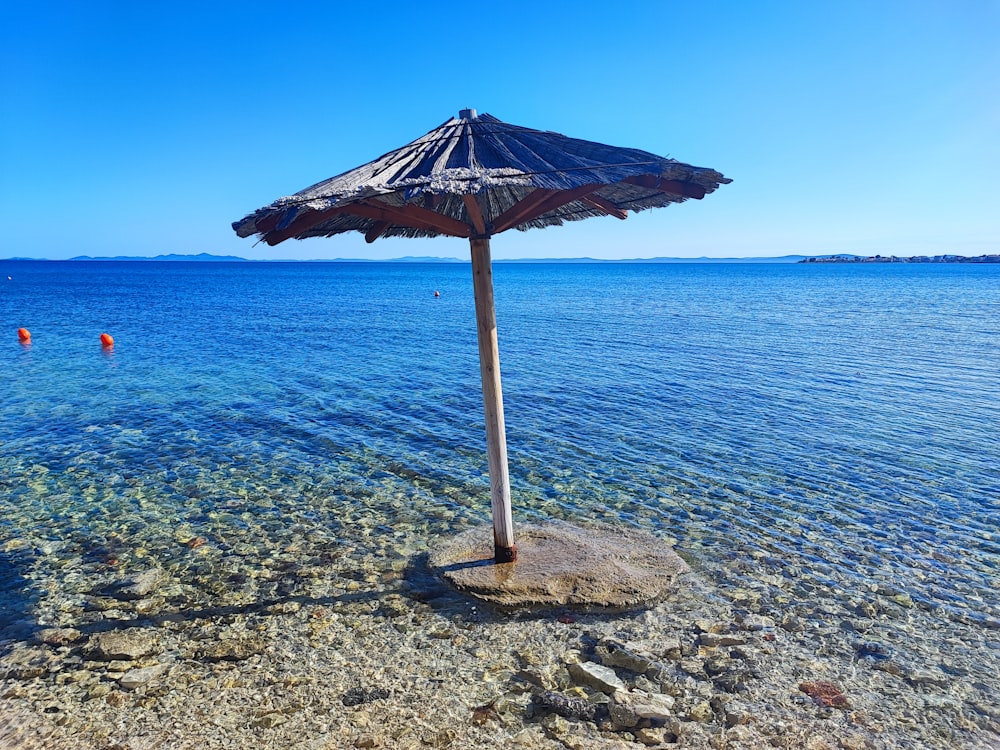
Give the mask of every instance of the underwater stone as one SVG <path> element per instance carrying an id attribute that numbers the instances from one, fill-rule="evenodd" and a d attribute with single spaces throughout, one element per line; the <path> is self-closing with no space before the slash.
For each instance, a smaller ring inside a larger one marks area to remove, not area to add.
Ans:
<path id="1" fill-rule="evenodd" d="M 774 628 L 775 624 L 774 620 L 768 616 L 751 614 L 743 618 L 740 624 L 740 629 L 748 631 L 759 631 Z"/>
<path id="2" fill-rule="evenodd" d="M 643 744 L 651 746 L 656 746 L 665 744 L 668 740 L 669 731 L 665 728 L 661 727 L 659 728 L 645 728 L 637 729 L 634 733 L 637 740 Z"/>
<path id="3" fill-rule="evenodd" d="M 140 599 L 146 597 L 158 588 L 167 578 L 167 574 L 159 569 L 153 568 L 134 575 L 113 586 L 110 593 L 118 599 Z"/>
<path id="4" fill-rule="evenodd" d="M 907 681 L 914 685 L 930 685 L 940 687 L 947 685 L 949 680 L 944 674 L 923 669 L 915 669 L 907 671 L 904 675 Z"/>
<path id="5" fill-rule="evenodd" d="M 715 633 L 703 633 L 699 635 L 699 641 L 700 645 L 711 648 L 744 645 L 747 643 L 746 638 L 741 636 Z"/>
<path id="6" fill-rule="evenodd" d="M 199 658 L 207 662 L 230 661 L 242 661 L 261 653 L 265 648 L 266 644 L 262 638 L 252 636 L 245 638 L 215 641 L 202 647 L 198 654 Z"/>
<path id="7" fill-rule="evenodd" d="M 385 699 L 390 697 L 391 693 L 387 688 L 369 688 L 355 687 L 347 691 L 342 697 L 341 701 L 344 706 L 355 706 L 379 700 Z"/>
<path id="8" fill-rule="evenodd" d="M 102 633 L 92 636 L 84 652 L 87 657 L 99 661 L 125 660 L 130 661 L 158 651 L 157 642 L 151 635 L 135 630 L 129 631 L 113 631 Z"/>
<path id="9" fill-rule="evenodd" d="M 827 681 L 820 680 L 818 681 L 808 681 L 804 682 L 799 685 L 799 690 L 805 693 L 818 705 L 822 707 L 830 707 L 844 709 L 850 708 L 850 704 L 847 698 L 841 690 L 835 685 Z"/>
<path id="10" fill-rule="evenodd" d="M 734 660 L 724 655 L 713 655 L 704 662 L 704 671 L 711 676 L 720 675 L 732 671 L 735 665 Z"/>
<path id="11" fill-rule="evenodd" d="M 688 714 L 689 719 L 696 722 L 705 723 L 710 722 L 714 717 L 713 711 L 708 701 L 704 701 L 697 704 L 691 708 Z"/>
<path id="12" fill-rule="evenodd" d="M 625 728 L 635 727 L 644 720 L 660 723 L 665 722 L 672 716 L 675 700 L 672 696 L 638 690 L 631 691 L 619 690 L 612 695 L 612 703 L 610 708 L 612 721 L 618 726 Z"/>
<path id="13" fill-rule="evenodd" d="M 568 697 L 552 691 L 543 690 L 533 693 L 530 705 L 533 716 L 547 712 L 551 712 L 563 717 L 581 719 L 595 722 L 607 715 L 607 710 L 603 705 L 577 698 Z"/>
<path id="14" fill-rule="evenodd" d="M 154 665 L 141 668 L 131 669 L 124 674 L 119 680 L 119 685 L 126 690 L 132 690 L 147 683 L 161 674 L 166 670 L 166 665 Z"/>
<path id="15" fill-rule="evenodd" d="M 608 667 L 591 662 L 569 664 L 567 668 L 571 676 L 577 684 L 587 685 L 600 691 L 610 694 L 617 690 L 624 689 L 625 685 L 617 675 L 614 670 Z"/>
<path id="16" fill-rule="evenodd" d="M 605 639 L 596 647 L 596 652 L 600 657 L 602 664 L 611 667 L 619 667 L 640 675 L 659 672 L 661 665 L 647 657 L 628 648 L 624 645 L 612 639 Z"/>
<path id="17" fill-rule="evenodd" d="M 58 646 L 65 646 L 80 639 L 82 635 L 80 631 L 74 628 L 48 628 L 41 631 L 38 636 L 39 640 L 47 645 Z"/>
<path id="18" fill-rule="evenodd" d="M 787 614 L 782 619 L 780 623 L 780 627 L 789 632 L 800 632 L 804 630 L 805 626 L 800 618 L 793 614 Z"/>
<path id="19" fill-rule="evenodd" d="M 675 636 L 667 636 L 662 639 L 656 651 L 661 654 L 665 658 L 669 660 L 675 661 L 680 659 L 682 655 L 682 647 L 679 637 Z"/>

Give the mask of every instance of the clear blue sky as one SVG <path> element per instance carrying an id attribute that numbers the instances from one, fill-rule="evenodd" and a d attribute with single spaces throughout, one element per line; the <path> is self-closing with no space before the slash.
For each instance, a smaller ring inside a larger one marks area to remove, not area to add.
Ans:
<path id="1" fill-rule="evenodd" d="M 237 238 L 229 224 L 262 205 L 404 145 L 469 106 L 519 125 L 645 150 L 720 170 L 735 181 L 705 199 L 618 219 L 602 218 L 526 233 L 511 231 L 493 238 L 493 257 L 736 257 L 834 253 L 975 255 L 1000 252 L 1000 3 L 996 0 L 841 0 L 837 2 L 592 2 L 326 2 L 322 3 L 56 2 L 4 2 L 0 20 L 0 256 L 146 255 L 204 252 L 258 258 L 468 256 L 464 240 L 381 240 L 368 246 L 360 234 L 268 246 Z"/>

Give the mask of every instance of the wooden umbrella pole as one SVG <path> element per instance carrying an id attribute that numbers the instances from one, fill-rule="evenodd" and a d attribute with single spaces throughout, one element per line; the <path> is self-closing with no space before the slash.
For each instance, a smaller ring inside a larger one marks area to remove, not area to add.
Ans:
<path id="1" fill-rule="evenodd" d="M 479 351 L 486 426 L 494 537 L 495 561 L 502 563 L 516 561 L 517 551 L 514 540 L 500 368 L 489 239 L 484 237 L 470 239 Z"/>

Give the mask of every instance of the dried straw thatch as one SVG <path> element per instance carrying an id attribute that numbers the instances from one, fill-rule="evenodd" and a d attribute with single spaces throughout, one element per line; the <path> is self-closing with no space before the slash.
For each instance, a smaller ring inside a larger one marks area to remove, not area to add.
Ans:
<path id="1" fill-rule="evenodd" d="M 290 238 L 301 239 L 359 230 L 369 242 L 383 236 L 430 237 L 434 236 L 487 237 L 512 228 L 523 230 L 603 215 L 625 218 L 626 213 L 701 198 L 729 180 L 713 169 L 696 167 L 636 149 L 620 148 L 509 124 L 487 114 L 477 116 L 474 110 L 465 110 L 419 139 L 362 166 L 278 200 L 232 224 L 241 238 L 257 234 L 271 246 Z"/>

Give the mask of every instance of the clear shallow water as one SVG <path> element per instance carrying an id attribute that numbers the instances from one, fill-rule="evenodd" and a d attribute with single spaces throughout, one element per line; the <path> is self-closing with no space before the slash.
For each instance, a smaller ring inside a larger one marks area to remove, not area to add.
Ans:
<path id="1" fill-rule="evenodd" d="M 774 609 L 817 597 L 846 612 L 890 596 L 908 596 L 930 620 L 997 627 L 1000 500 L 1000 267 L 957 265 L 495 265 L 495 280 L 515 518 L 601 519 L 642 526 L 669 538 L 692 564 L 737 599 L 750 593 Z M 253 571 L 306 556 L 353 554 L 385 560 L 387 569 L 440 535 L 488 519 L 489 501 L 470 271 L 466 264 L 264 264 L 0 262 L 0 380 L 0 595 L 5 596 L 0 631 L 15 638 L 62 599 L 91 590 L 108 569 L 140 569 L 151 561 L 170 570 L 189 600 L 238 599 L 267 593 Z M 117 339 L 113 352 L 102 351 L 97 338 L 105 330 Z M 30 347 L 16 342 L 19 325 L 33 332 Z"/>

